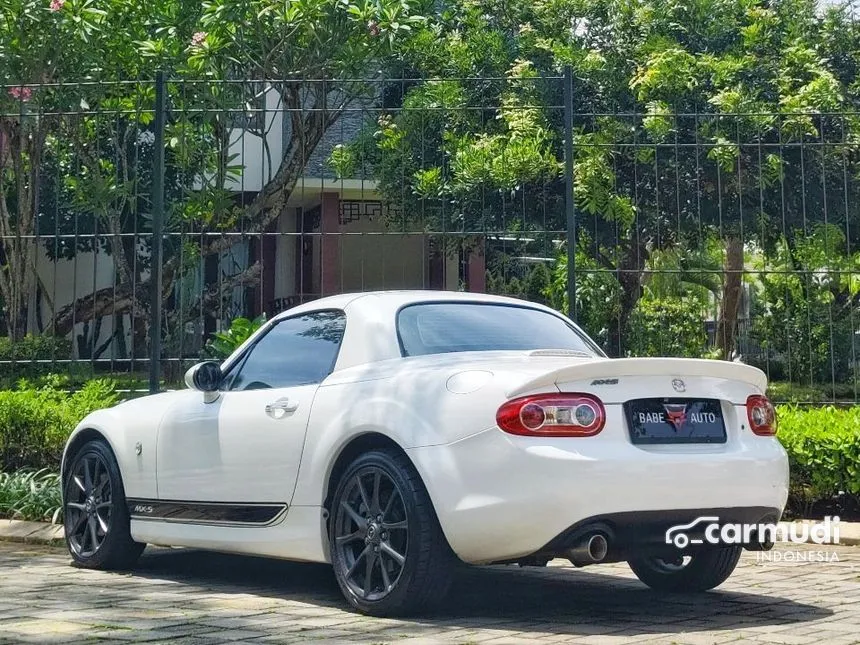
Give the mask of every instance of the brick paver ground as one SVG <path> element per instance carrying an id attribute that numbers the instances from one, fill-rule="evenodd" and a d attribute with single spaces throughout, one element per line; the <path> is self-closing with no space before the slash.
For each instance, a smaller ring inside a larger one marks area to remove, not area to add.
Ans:
<path id="1" fill-rule="evenodd" d="M 657 595 L 641 585 L 623 563 L 576 570 L 559 562 L 545 569 L 523 569 L 513 566 L 463 570 L 443 610 L 434 616 L 400 620 L 367 618 L 347 610 L 328 567 L 182 550 L 148 549 L 133 575 L 74 569 L 62 549 L 0 543 L 0 642 L 92 642 L 96 641 L 194 643 L 250 642 L 438 643 L 493 643 L 559 642 L 604 643 L 647 642 L 704 644 L 741 641 L 790 643 L 860 643 L 860 547 L 833 548 L 840 562 L 758 562 L 755 554 L 746 553 L 737 571 L 718 591 L 696 596 Z"/>

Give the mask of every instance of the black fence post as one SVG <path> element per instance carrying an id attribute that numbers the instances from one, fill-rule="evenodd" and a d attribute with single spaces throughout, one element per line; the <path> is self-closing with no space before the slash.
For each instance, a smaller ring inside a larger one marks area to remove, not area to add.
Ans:
<path id="1" fill-rule="evenodd" d="M 576 304 L 576 269 L 575 264 L 576 242 L 574 191 L 573 129 L 573 97 L 572 70 L 570 66 L 564 66 L 564 119 L 565 145 L 564 149 L 566 190 L 565 196 L 567 242 L 567 288 L 569 307 L 568 314 L 572 320 L 576 321 L 577 317 Z"/>
<path id="2" fill-rule="evenodd" d="M 162 352 L 162 259 L 164 204 L 164 156 L 165 122 L 165 80 L 164 73 L 159 71 L 156 76 L 155 94 L 154 137 L 152 193 L 152 220 L 151 283 L 150 357 L 149 384 L 149 393 L 157 393 L 160 388 L 160 364 Z"/>

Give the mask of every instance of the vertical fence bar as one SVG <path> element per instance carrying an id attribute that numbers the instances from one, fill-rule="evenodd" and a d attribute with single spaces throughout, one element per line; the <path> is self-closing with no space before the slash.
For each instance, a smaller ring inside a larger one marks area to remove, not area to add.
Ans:
<path id="1" fill-rule="evenodd" d="M 162 336 L 162 260 L 164 201 L 164 146 L 165 124 L 165 79 L 163 71 L 159 71 L 156 76 L 154 126 L 155 130 L 153 160 L 152 199 L 152 220 L 151 283 L 150 355 L 149 386 L 150 393 L 157 393 L 159 389 Z"/>
<path id="2" fill-rule="evenodd" d="M 576 322 L 576 210 L 573 200 L 573 71 L 569 64 L 564 67 L 564 181 L 565 186 L 564 207 L 567 220 L 567 291 L 568 313 L 572 321 Z"/>

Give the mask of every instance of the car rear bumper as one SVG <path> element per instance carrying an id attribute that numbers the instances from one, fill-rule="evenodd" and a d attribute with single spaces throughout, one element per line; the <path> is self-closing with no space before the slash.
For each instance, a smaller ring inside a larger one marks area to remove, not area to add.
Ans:
<path id="1" fill-rule="evenodd" d="M 511 560 L 543 551 L 581 525 L 601 519 L 609 522 L 628 550 L 653 544 L 670 525 L 693 521 L 705 510 L 722 512 L 721 522 L 756 521 L 778 518 L 786 502 L 788 489 L 788 466 L 785 452 L 775 438 L 731 433 L 728 444 L 640 448 L 624 440 L 619 433 L 608 433 L 586 438 L 540 438 L 514 437 L 494 428 L 451 444 L 413 449 L 408 452 L 426 484 L 444 532 L 456 554 L 467 563 L 484 563 Z M 644 524 L 635 518 L 648 518 Z"/>
<path id="2" fill-rule="evenodd" d="M 690 527 L 679 531 L 691 542 L 685 544 L 684 548 L 692 550 L 708 544 L 705 534 L 707 523 L 700 521 L 704 518 L 719 518 L 720 525 L 748 525 L 753 526 L 778 522 L 781 512 L 779 508 L 754 507 L 711 508 L 621 512 L 586 518 L 572 525 L 535 552 L 534 557 L 546 559 L 563 555 L 589 536 L 600 532 L 609 542 L 608 553 L 602 561 L 609 562 L 626 560 L 632 555 L 641 556 L 647 554 L 661 555 L 677 553 L 675 544 L 667 541 L 667 532 L 674 527 Z M 739 542 L 743 546 L 757 550 L 769 549 L 771 545 L 762 545 L 753 534 L 748 542 Z M 675 539 L 680 532 L 676 530 L 671 536 Z"/>

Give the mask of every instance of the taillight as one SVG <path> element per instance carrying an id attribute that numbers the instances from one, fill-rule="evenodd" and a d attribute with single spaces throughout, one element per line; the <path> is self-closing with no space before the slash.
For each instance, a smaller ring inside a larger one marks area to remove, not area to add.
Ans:
<path id="1" fill-rule="evenodd" d="M 601 400 L 588 394 L 566 393 L 564 394 L 545 394 L 522 397 L 508 401 L 499 408 L 496 417 L 497 423 L 502 430 L 512 434 L 528 436 L 550 436 L 561 437 L 594 436 L 603 429 L 605 422 L 605 410 Z"/>
<path id="2" fill-rule="evenodd" d="M 747 414 L 751 430 L 757 435 L 764 436 L 772 436 L 776 434 L 777 430 L 777 422 L 775 408 L 765 395 L 752 395 L 747 398 L 746 404 Z"/>

